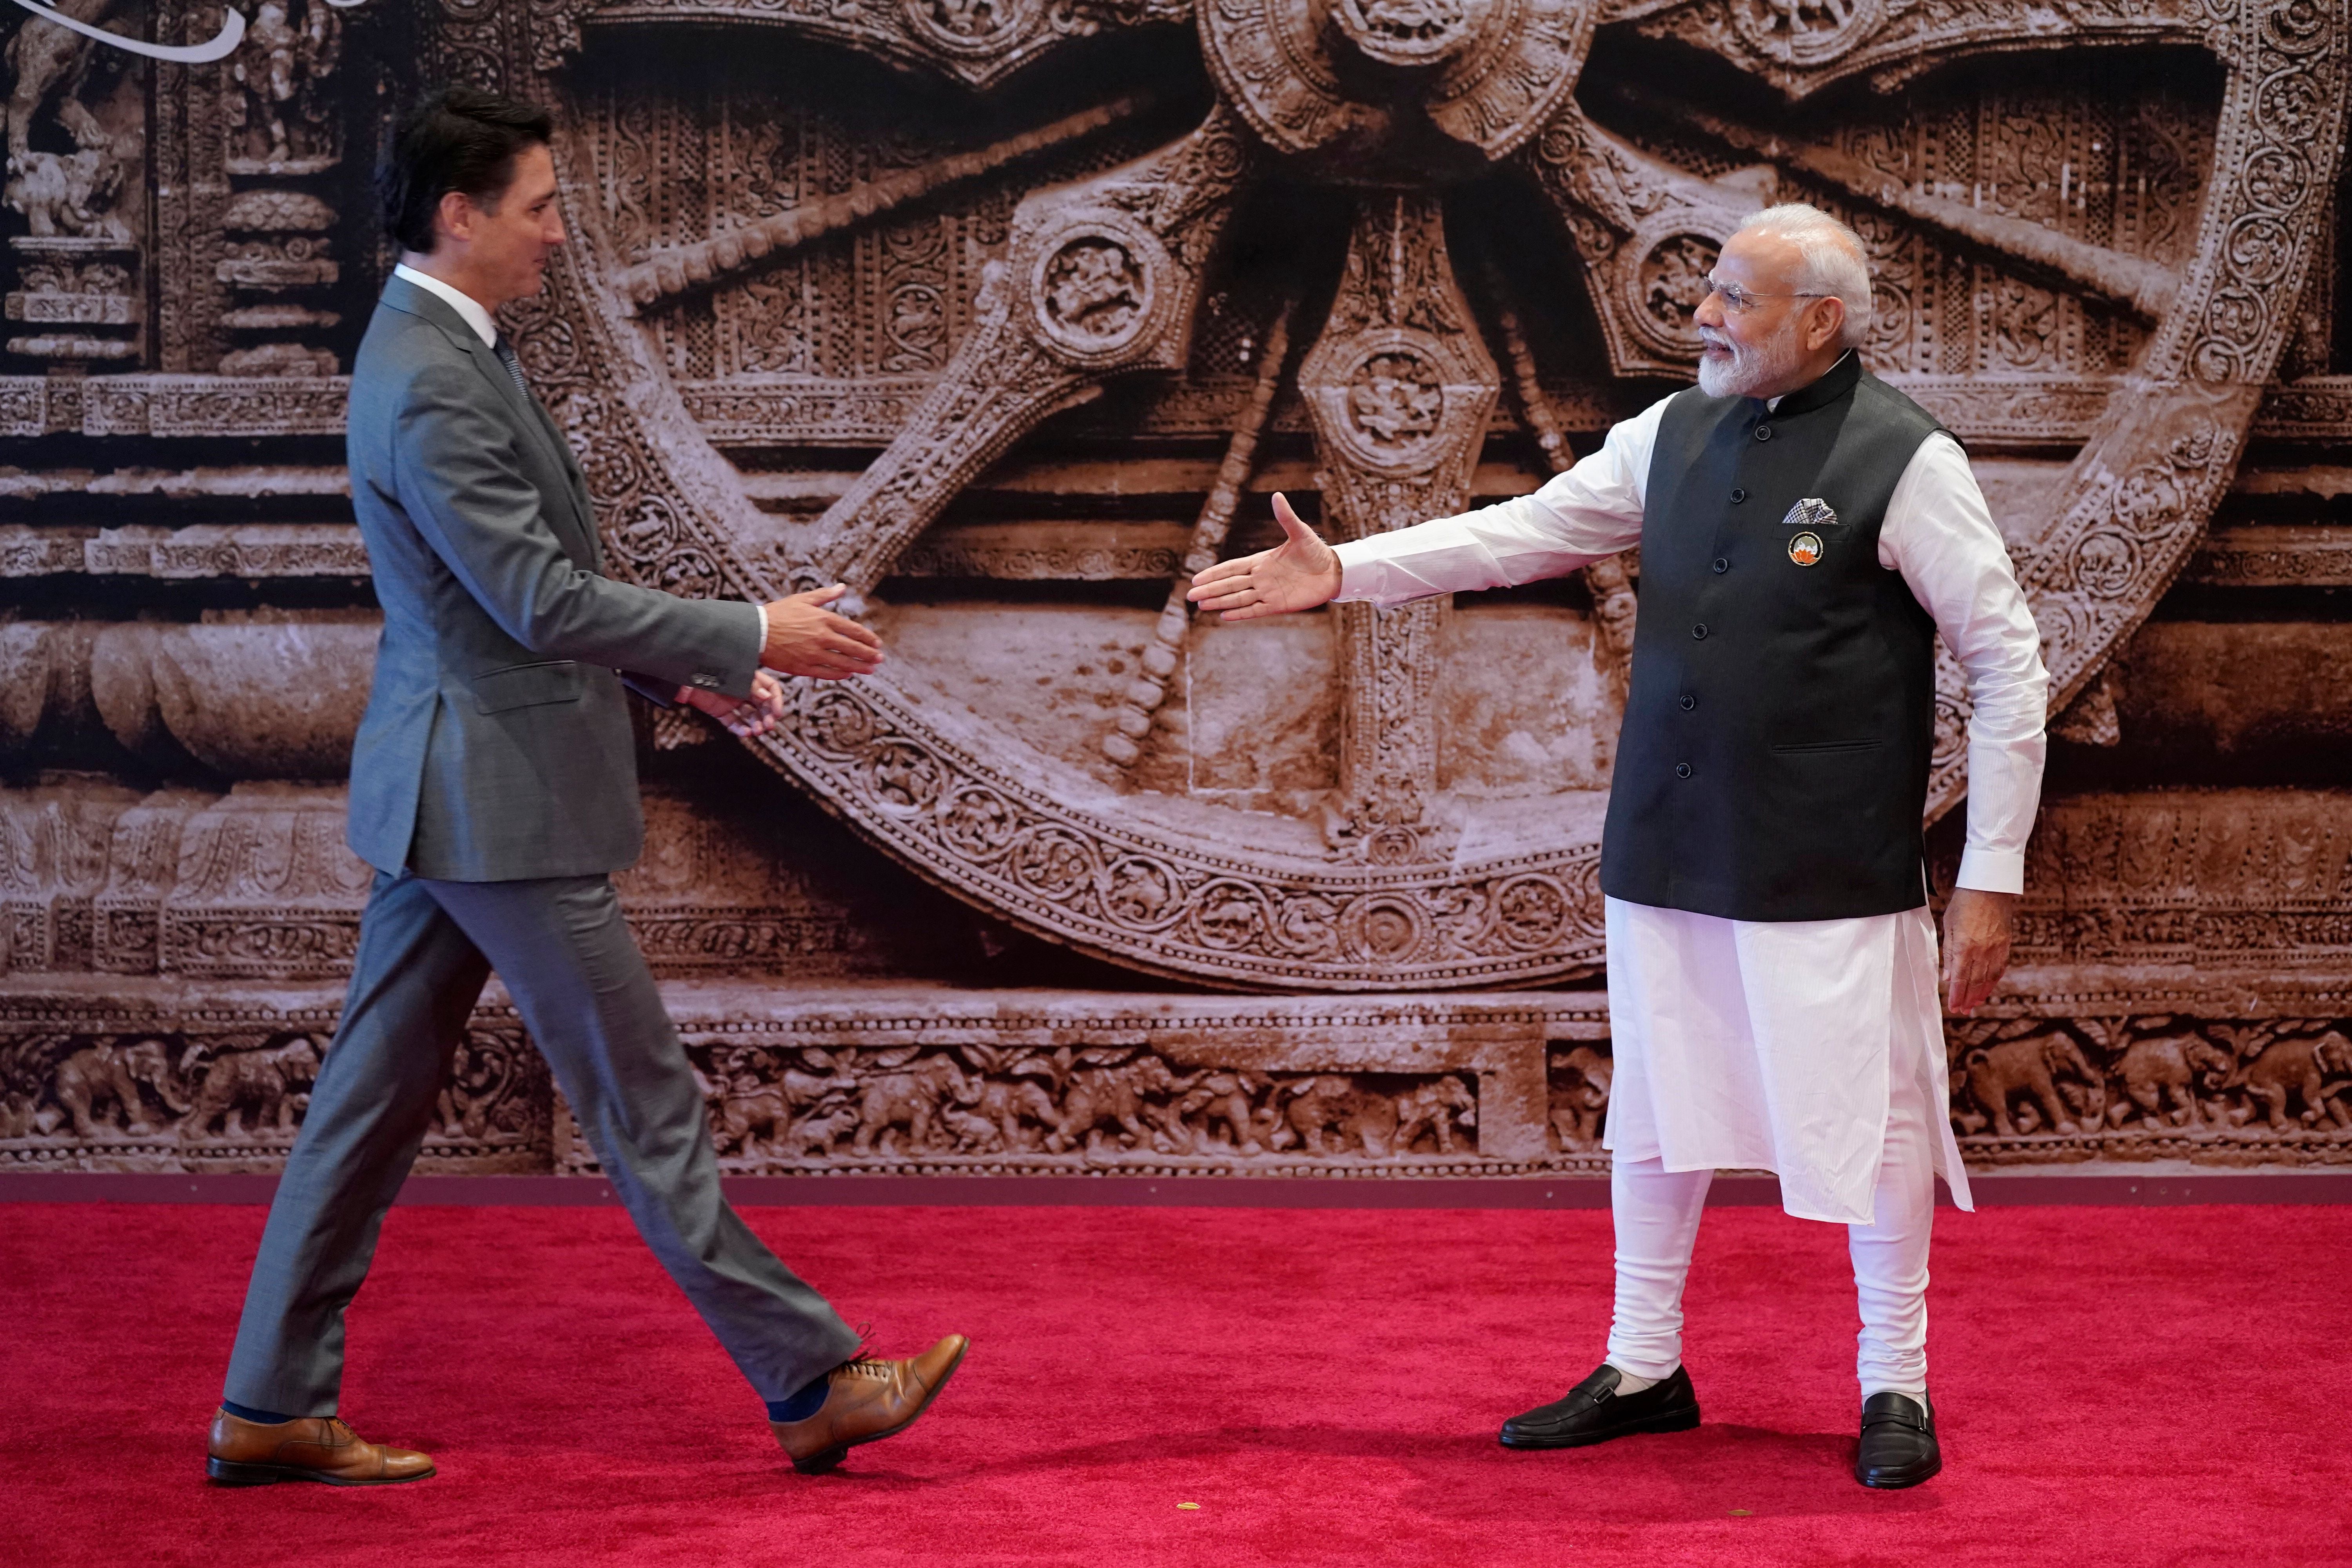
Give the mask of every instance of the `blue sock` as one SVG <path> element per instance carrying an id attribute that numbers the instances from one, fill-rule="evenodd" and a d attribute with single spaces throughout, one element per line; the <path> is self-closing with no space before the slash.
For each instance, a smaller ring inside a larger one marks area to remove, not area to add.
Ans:
<path id="1" fill-rule="evenodd" d="M 776 1422 L 800 1421 L 813 1415 L 820 1409 L 829 1391 L 829 1373 L 816 1378 L 785 1399 L 766 1402 L 769 1418 Z"/>
<path id="2" fill-rule="evenodd" d="M 252 1423 L 269 1425 L 282 1424 L 296 1418 L 287 1415 L 246 1406 L 223 1399 L 220 1407 L 231 1415 Z"/>

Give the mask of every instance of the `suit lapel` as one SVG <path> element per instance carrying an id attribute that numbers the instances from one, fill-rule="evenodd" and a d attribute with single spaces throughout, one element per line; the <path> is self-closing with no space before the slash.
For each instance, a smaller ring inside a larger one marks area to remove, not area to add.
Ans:
<path id="1" fill-rule="evenodd" d="M 491 384 L 519 424 L 541 442 L 545 454 L 564 478 L 563 491 L 578 542 L 585 545 L 592 570 L 601 570 L 602 552 L 593 513 L 572 476 L 569 450 L 551 417 L 517 382 L 491 346 L 484 342 L 471 326 L 445 300 L 396 276 L 386 282 L 383 299 L 386 304 L 433 323 Z M 551 518 L 562 509 L 550 506 Z"/>

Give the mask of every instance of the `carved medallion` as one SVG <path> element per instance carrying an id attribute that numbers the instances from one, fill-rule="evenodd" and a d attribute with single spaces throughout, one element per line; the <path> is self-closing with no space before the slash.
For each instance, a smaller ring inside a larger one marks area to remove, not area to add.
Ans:
<path id="1" fill-rule="evenodd" d="M 1788 65 L 1816 66 L 1833 62 L 1878 28 L 1883 19 L 1881 0 L 1733 0 L 1730 16 L 1740 36 L 1759 53 Z"/>
<path id="2" fill-rule="evenodd" d="M 1114 353 L 1132 342 L 1150 322 L 1155 289 L 1150 271 L 1136 257 L 1143 243 L 1129 237 L 1097 231 L 1078 233 L 1042 248 L 1032 286 L 1038 322 L 1051 341 L 1085 359 Z"/>

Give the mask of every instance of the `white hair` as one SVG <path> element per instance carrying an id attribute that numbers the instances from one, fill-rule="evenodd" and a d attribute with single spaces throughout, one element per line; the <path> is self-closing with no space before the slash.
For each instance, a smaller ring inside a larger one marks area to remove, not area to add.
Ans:
<path id="1" fill-rule="evenodd" d="M 1788 242 L 1797 248 L 1801 259 L 1792 285 L 1800 292 L 1836 298 L 1843 303 L 1844 314 L 1840 342 L 1846 348 L 1857 347 L 1865 338 L 1873 315 L 1873 297 L 1865 248 L 1860 236 L 1845 223 L 1809 204 L 1794 203 L 1773 205 L 1748 216 L 1741 226 L 1741 232 L 1759 231 Z"/>

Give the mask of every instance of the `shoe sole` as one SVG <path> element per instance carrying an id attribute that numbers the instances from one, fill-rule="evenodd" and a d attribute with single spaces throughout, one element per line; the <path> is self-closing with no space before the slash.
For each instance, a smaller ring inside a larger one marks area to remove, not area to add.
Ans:
<path id="1" fill-rule="evenodd" d="M 403 1484 L 432 1478 L 437 1471 L 432 1467 L 413 1476 L 364 1479 L 343 1478 L 297 1467 L 242 1463 L 207 1457 L 205 1469 L 207 1480 L 218 1485 L 242 1487 L 267 1485 L 283 1481 L 312 1481 L 339 1487 L 356 1487 Z"/>
<path id="2" fill-rule="evenodd" d="M 1903 1489 L 1921 1484 L 1939 1473 L 1942 1467 L 1939 1455 L 1924 1465 L 1877 1472 L 1874 1475 L 1856 1474 L 1856 1480 L 1866 1488 L 1876 1489 Z"/>
<path id="3" fill-rule="evenodd" d="M 852 1447 L 882 1440 L 904 1431 L 923 1415 L 951 1378 L 971 1346 L 968 1339 L 916 1408 L 903 1420 L 892 1426 L 830 1447 L 803 1459 L 793 1459 L 793 1469 L 803 1476 L 825 1473 L 839 1465 Z"/>
<path id="4" fill-rule="evenodd" d="M 1497 1437 L 1501 1446 L 1513 1449 L 1536 1450 L 1569 1448 L 1596 1445 L 1625 1436 L 1684 1431 L 1696 1428 L 1702 1423 L 1699 1410 L 1696 1405 L 1616 1426 L 1601 1432 L 1558 1437 L 1514 1437 L 1507 1434 Z"/>

